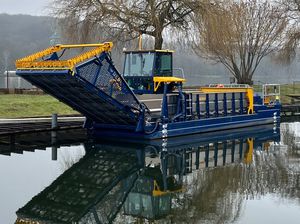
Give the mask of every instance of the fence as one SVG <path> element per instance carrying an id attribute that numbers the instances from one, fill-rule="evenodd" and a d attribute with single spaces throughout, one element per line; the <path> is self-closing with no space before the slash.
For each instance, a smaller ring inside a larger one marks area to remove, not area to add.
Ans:
<path id="1" fill-rule="evenodd" d="M 0 89 L 31 89 L 35 88 L 34 86 L 22 78 L 16 75 L 16 71 L 5 71 L 4 73 L 0 74 Z"/>

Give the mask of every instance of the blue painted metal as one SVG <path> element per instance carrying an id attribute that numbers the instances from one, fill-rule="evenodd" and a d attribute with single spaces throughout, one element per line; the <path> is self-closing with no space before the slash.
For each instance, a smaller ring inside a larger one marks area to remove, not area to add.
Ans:
<path id="1" fill-rule="evenodd" d="M 195 163 L 196 169 L 199 169 L 200 163 L 200 148 L 198 147 L 196 151 L 196 159 Z"/>
<path id="2" fill-rule="evenodd" d="M 279 109 L 266 109 L 253 114 L 248 115 L 248 114 L 239 115 L 222 117 L 217 117 L 206 119 L 173 122 L 169 123 L 167 127 L 168 131 L 168 137 L 172 137 L 192 134 L 209 132 L 225 130 L 245 127 L 261 125 L 273 123 L 278 123 L 280 120 L 279 113 Z M 117 129 L 112 131 L 111 130 L 103 129 L 101 131 L 101 135 L 109 137 L 116 136 L 120 138 L 126 139 L 130 138 L 147 139 L 157 139 L 162 137 L 162 124 L 160 124 L 158 128 L 154 133 L 147 135 L 148 134 L 130 132 L 126 131 L 118 130 Z M 100 136 L 95 133 L 97 137 L 102 137 L 101 136 Z M 277 116 L 273 115 L 277 112 Z"/>
<path id="3" fill-rule="evenodd" d="M 235 93 L 232 93 L 232 100 L 231 98 L 232 105 L 232 109 L 231 107 L 232 113 L 230 114 L 235 115 Z"/>
<path id="4" fill-rule="evenodd" d="M 206 108 L 206 118 L 209 118 L 210 117 L 210 113 L 209 100 L 209 94 L 206 94 L 206 98 L 205 102 Z"/>
<path id="5" fill-rule="evenodd" d="M 161 118 L 164 123 L 168 122 L 168 99 L 167 94 L 168 90 L 168 86 L 165 82 L 164 89 L 163 99 L 162 103 Z"/>
<path id="6" fill-rule="evenodd" d="M 193 113 L 193 98 L 191 93 L 186 93 L 185 96 L 185 119 L 189 119 L 189 121 L 192 117 Z"/>
<path id="7" fill-rule="evenodd" d="M 223 141 L 223 165 L 227 164 L 226 163 L 227 148 L 227 141 Z"/>
<path id="8" fill-rule="evenodd" d="M 184 117 L 185 106 L 184 101 L 184 97 L 185 99 L 182 89 L 182 83 L 178 84 L 177 85 L 178 90 L 178 94 L 177 105 L 176 114 L 173 118 L 172 120 L 173 122 L 176 121 L 180 120 L 180 118 Z"/>
<path id="9" fill-rule="evenodd" d="M 105 124 L 116 125 L 137 126 L 138 122 L 140 118 L 139 114 L 142 113 L 142 106 L 128 86 L 121 75 L 117 71 L 113 65 L 109 56 L 107 53 L 103 53 L 98 57 L 96 57 L 76 67 L 76 71 L 74 75 L 68 70 L 18 70 L 17 74 L 33 84 L 67 104 L 87 117 L 89 126 L 86 122 L 86 127 L 91 127 L 93 122 Z"/>
<path id="10" fill-rule="evenodd" d="M 243 139 L 239 139 L 240 143 L 239 144 L 239 154 L 240 158 L 239 156 L 240 160 L 241 160 L 243 156 L 243 143 L 244 145 Z"/>
<path id="11" fill-rule="evenodd" d="M 242 91 L 240 94 L 240 102 L 239 100 L 240 108 L 240 114 L 243 114 L 243 109 L 244 111 L 243 104 L 244 94 Z"/>
<path id="12" fill-rule="evenodd" d="M 218 102 L 219 104 L 218 99 L 218 93 L 215 93 L 215 116 L 218 117 L 219 115 Z"/>
<path id="13" fill-rule="evenodd" d="M 214 166 L 216 167 L 217 166 L 218 156 L 218 142 L 215 142 L 214 145 Z"/>
<path id="14" fill-rule="evenodd" d="M 227 116 L 227 95 L 225 92 L 223 95 L 223 106 L 224 116 Z"/>
<path id="15" fill-rule="evenodd" d="M 163 95 L 160 116 L 151 117 L 145 126 L 146 118 L 152 115 L 144 104 L 139 101 L 124 79 L 118 72 L 114 66 L 110 57 L 106 52 L 81 64 L 76 67 L 75 73 L 69 70 L 18 70 L 17 74 L 67 104 L 87 117 L 85 127 L 91 129 L 91 133 L 96 136 L 101 137 L 129 139 L 137 138 L 143 140 L 159 139 L 165 137 L 172 137 L 202 133 L 260 125 L 279 122 L 280 118 L 280 105 L 255 105 L 254 110 L 255 114 L 243 114 L 244 94 L 240 92 L 239 99 L 239 109 L 235 109 L 235 93 L 231 93 L 232 97 L 231 101 L 232 111 L 231 115 L 227 111 L 227 95 L 223 92 L 223 104 L 224 116 L 220 116 L 219 111 L 219 97 L 218 93 L 208 94 L 196 93 L 194 101 L 193 94 L 189 92 L 183 92 L 181 83 L 177 84 L 178 92 L 173 92 L 172 97 L 177 94 L 177 107 L 175 104 L 176 113 L 169 111 L 169 104 L 168 99 L 170 90 L 175 84 L 164 83 Z M 200 95 L 205 97 L 205 109 L 201 109 Z M 193 116 L 193 104 L 196 105 L 196 116 Z M 214 111 L 210 108 L 210 104 L 214 104 Z M 200 118 L 203 111 L 206 118 Z M 214 112 L 215 116 L 209 114 Z M 259 99 L 256 96 L 256 103 Z"/>
<path id="16" fill-rule="evenodd" d="M 197 94 L 196 97 L 196 111 L 198 119 L 200 119 L 201 115 L 200 114 L 200 103 L 199 94 Z"/>
<path id="17" fill-rule="evenodd" d="M 135 131 L 138 132 L 143 132 L 145 129 L 145 109 L 144 107 L 139 115 L 138 122 L 138 123 Z"/>
<path id="18" fill-rule="evenodd" d="M 231 143 L 232 144 L 231 151 L 231 161 L 233 164 L 234 160 L 235 148 L 235 140 L 232 140 Z"/>
<path id="19" fill-rule="evenodd" d="M 209 145 L 206 145 L 205 148 L 205 167 L 208 167 L 209 163 Z"/>

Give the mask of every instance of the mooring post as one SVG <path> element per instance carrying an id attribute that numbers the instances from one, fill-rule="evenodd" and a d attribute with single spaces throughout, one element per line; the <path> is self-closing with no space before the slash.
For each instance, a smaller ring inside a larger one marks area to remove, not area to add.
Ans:
<path id="1" fill-rule="evenodd" d="M 57 145 L 56 147 L 57 141 L 57 131 L 51 131 L 51 137 L 52 153 L 52 159 L 53 161 L 57 161 Z"/>
<path id="2" fill-rule="evenodd" d="M 57 161 L 57 153 L 58 155 L 57 150 L 57 146 L 52 146 L 52 161 Z"/>
<path id="3" fill-rule="evenodd" d="M 15 149 L 16 143 L 15 145 L 16 141 L 15 138 L 15 134 L 10 134 L 12 135 L 9 135 L 10 149 L 11 151 L 15 151 Z"/>
<path id="4" fill-rule="evenodd" d="M 53 113 L 52 116 L 51 128 L 54 129 L 58 127 L 58 115 L 55 113 Z"/>

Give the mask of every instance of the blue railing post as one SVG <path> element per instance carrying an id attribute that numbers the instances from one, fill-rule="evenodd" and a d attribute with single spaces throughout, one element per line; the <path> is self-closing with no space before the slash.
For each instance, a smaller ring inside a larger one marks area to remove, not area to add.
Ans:
<path id="1" fill-rule="evenodd" d="M 180 84 L 177 84 L 178 92 L 177 106 L 176 113 L 175 118 L 176 116 L 175 120 L 178 119 L 182 118 L 183 115 L 184 117 L 184 107 L 185 109 L 184 100 L 185 98 L 183 93 L 182 90 L 182 83 L 178 83 Z"/>
<path id="2" fill-rule="evenodd" d="M 243 114 L 243 92 L 241 92 L 240 95 L 240 114 Z"/>
<path id="3" fill-rule="evenodd" d="M 231 149 L 231 161 L 233 164 L 234 160 L 235 148 L 235 140 L 232 140 L 231 143 L 232 144 Z"/>
<path id="4" fill-rule="evenodd" d="M 232 93 L 232 115 L 235 115 L 235 93 Z"/>
<path id="5" fill-rule="evenodd" d="M 239 153 L 240 159 L 242 159 L 243 151 L 243 139 L 240 139 L 239 148 Z"/>
<path id="6" fill-rule="evenodd" d="M 196 97 L 196 111 L 198 119 L 200 119 L 200 103 L 199 94 L 197 94 Z"/>
<path id="7" fill-rule="evenodd" d="M 215 116 L 218 117 L 219 115 L 218 102 L 218 93 L 215 93 Z"/>
<path id="8" fill-rule="evenodd" d="M 214 145 L 214 166 L 216 167 L 217 166 L 218 158 L 218 142 L 215 142 Z"/>
<path id="9" fill-rule="evenodd" d="M 200 147 L 198 147 L 196 151 L 196 161 L 195 162 L 196 168 L 198 171 L 200 164 Z"/>
<path id="10" fill-rule="evenodd" d="M 206 145 L 205 148 L 205 167 L 208 167 L 209 163 L 209 145 Z"/>
<path id="11" fill-rule="evenodd" d="M 226 163 L 226 159 L 227 149 L 227 141 L 224 141 L 223 144 L 223 165 L 227 164 Z"/>
<path id="12" fill-rule="evenodd" d="M 224 116 L 227 116 L 227 95 L 228 94 L 224 93 L 223 98 L 223 104 Z"/>
<path id="13" fill-rule="evenodd" d="M 209 94 L 206 94 L 206 102 L 205 100 L 206 106 L 206 117 L 209 118 L 210 114 L 209 101 Z"/>

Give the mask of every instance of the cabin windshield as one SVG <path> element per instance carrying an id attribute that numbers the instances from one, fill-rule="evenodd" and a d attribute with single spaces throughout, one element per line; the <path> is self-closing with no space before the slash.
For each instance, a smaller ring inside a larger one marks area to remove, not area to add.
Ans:
<path id="1" fill-rule="evenodd" d="M 154 59 L 154 53 L 148 52 L 144 53 L 132 53 L 126 54 L 124 72 L 124 76 L 152 76 L 153 71 Z"/>

